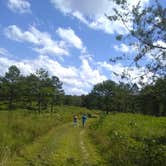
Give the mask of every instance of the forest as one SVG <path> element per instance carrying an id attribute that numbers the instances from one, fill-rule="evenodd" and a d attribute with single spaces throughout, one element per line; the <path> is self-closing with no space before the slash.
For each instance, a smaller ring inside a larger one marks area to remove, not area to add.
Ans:
<path id="1" fill-rule="evenodd" d="M 33 73 L 27 76 L 23 76 L 20 71 L 16 66 L 11 66 L 5 74 L 5 76 L 1 76 L 0 81 L 0 89 L 1 109 L 5 108 L 10 110 L 18 108 L 22 108 L 35 111 L 40 113 L 44 110 L 49 108 L 49 111 L 52 112 L 55 105 L 67 105 L 85 107 L 89 109 L 97 109 L 102 110 L 107 113 L 112 112 L 121 112 L 140 113 L 149 115 L 160 116 L 166 116 L 166 77 L 156 79 L 156 81 L 149 85 L 145 85 L 141 88 L 138 87 L 137 84 L 133 84 L 133 85 L 121 82 L 119 83 L 109 80 L 96 84 L 93 88 L 89 94 L 85 95 L 78 96 L 66 95 L 62 87 L 63 84 L 57 76 L 50 77 L 47 71 L 40 69 Z"/>

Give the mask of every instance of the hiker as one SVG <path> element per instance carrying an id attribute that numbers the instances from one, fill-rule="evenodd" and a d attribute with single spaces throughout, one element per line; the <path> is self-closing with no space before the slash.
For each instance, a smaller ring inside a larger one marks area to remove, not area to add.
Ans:
<path id="1" fill-rule="evenodd" d="M 82 117 L 82 123 L 83 129 L 85 127 L 85 123 L 87 119 L 87 118 L 86 114 L 83 114 Z"/>
<path id="2" fill-rule="evenodd" d="M 73 117 L 74 125 L 75 128 L 77 126 L 78 118 L 75 114 Z"/>

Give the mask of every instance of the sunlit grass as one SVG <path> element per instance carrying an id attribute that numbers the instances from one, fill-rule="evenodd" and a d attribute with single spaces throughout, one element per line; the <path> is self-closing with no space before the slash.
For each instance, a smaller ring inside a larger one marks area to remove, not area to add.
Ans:
<path id="1" fill-rule="evenodd" d="M 56 106 L 53 113 L 49 113 L 47 110 L 40 114 L 34 112 L 30 112 L 27 110 L 20 110 L 20 109 L 12 111 L 0 111 L 0 160 L 2 163 L 4 162 L 13 156 L 19 155 L 21 153 L 21 149 L 25 146 L 32 143 L 32 142 L 48 132 L 53 128 L 57 126 L 66 122 L 72 122 L 72 118 L 74 114 L 76 114 L 80 117 L 83 112 L 89 112 L 89 110 L 82 108 L 76 107 Z"/>
<path id="2" fill-rule="evenodd" d="M 166 118 L 162 117 L 158 118 L 156 117 L 148 116 L 133 114 L 124 114 L 118 114 L 110 115 L 101 117 L 99 121 L 94 124 L 91 128 L 91 134 L 93 138 L 101 152 L 102 156 L 107 160 L 109 164 L 117 165 L 130 166 L 134 166 L 161 165 L 165 166 L 166 160 Z"/>

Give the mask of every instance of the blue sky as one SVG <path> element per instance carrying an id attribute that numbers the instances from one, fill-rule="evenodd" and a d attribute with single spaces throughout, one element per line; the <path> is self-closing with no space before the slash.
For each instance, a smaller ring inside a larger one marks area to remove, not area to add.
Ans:
<path id="1" fill-rule="evenodd" d="M 50 75 L 57 75 L 63 83 L 63 87 L 67 94 L 74 94 L 78 95 L 83 94 L 87 94 L 95 84 L 108 79 L 111 79 L 117 82 L 121 79 L 112 73 L 114 72 L 121 74 L 128 64 L 127 62 L 112 64 L 108 60 L 115 55 L 122 55 L 123 53 L 132 54 L 136 51 L 124 43 L 116 41 L 115 36 L 120 33 L 124 34 L 128 33 L 121 23 L 111 23 L 104 15 L 104 13 L 111 13 L 114 4 L 106 0 L 83 0 L 70 0 L 72 1 L 64 0 L 0 0 L 0 70 L 0 74 L 3 75 L 7 70 L 10 65 L 16 65 L 24 75 L 35 72 L 37 69 L 42 68 L 46 69 Z M 133 67 L 131 74 L 134 77 L 139 75 L 141 71 Z M 146 5 L 150 2 L 147 0 L 142 0 L 142 5 Z M 138 0 L 133 1 L 129 0 L 131 5 L 136 4 Z"/>

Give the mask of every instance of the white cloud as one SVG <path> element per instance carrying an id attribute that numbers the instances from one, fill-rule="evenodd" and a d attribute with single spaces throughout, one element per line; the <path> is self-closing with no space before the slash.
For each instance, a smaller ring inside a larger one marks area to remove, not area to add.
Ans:
<path id="1" fill-rule="evenodd" d="M 58 28 L 57 32 L 60 37 L 64 40 L 78 49 L 83 49 L 83 44 L 81 40 L 75 33 L 71 28 L 66 29 L 62 28 Z"/>
<path id="2" fill-rule="evenodd" d="M 83 90 L 79 88 L 74 88 L 76 87 L 70 89 L 66 89 L 66 93 L 68 94 L 77 95 L 88 94 L 87 91 Z"/>
<path id="3" fill-rule="evenodd" d="M 94 21 L 89 23 L 88 26 L 93 29 L 100 30 L 104 31 L 105 33 L 112 34 L 116 33 L 123 34 L 128 33 L 127 29 L 119 22 L 121 21 L 112 22 L 109 20 L 104 16 L 101 16 L 99 17 L 95 20 Z"/>
<path id="4" fill-rule="evenodd" d="M 7 72 L 8 67 L 14 64 L 15 62 L 16 61 L 10 60 L 6 57 L 2 57 L 0 53 L 0 75 L 4 75 L 5 73 L 6 72 Z"/>
<path id="5" fill-rule="evenodd" d="M 162 47 L 166 48 L 166 43 L 160 40 L 159 40 L 153 44 L 156 46 Z"/>
<path id="6" fill-rule="evenodd" d="M 80 76 L 82 80 L 82 81 L 86 81 L 91 85 L 95 85 L 95 84 L 103 81 L 107 79 L 106 76 L 102 75 L 100 75 L 99 71 L 96 69 L 92 69 L 88 61 L 89 60 L 84 59 L 83 58 L 82 63 L 81 69 Z"/>
<path id="7" fill-rule="evenodd" d="M 26 13 L 30 13 L 31 11 L 30 7 L 31 9 L 31 4 L 26 0 L 8 0 L 8 3 L 7 4 L 10 10 L 14 11 L 12 12 L 22 13 L 20 14 Z"/>
<path id="8" fill-rule="evenodd" d="M 104 69 L 108 70 L 109 71 L 111 75 L 111 79 L 116 82 L 118 83 L 119 81 L 126 82 L 131 81 L 133 83 L 139 83 L 140 81 L 140 77 L 143 76 L 145 77 L 141 80 L 141 81 L 146 84 L 153 82 L 152 81 L 152 79 L 153 73 L 149 72 L 145 67 L 139 68 L 132 66 L 134 67 L 127 67 L 120 64 L 120 63 L 112 65 L 112 64 L 105 62 L 99 62 L 98 64 Z M 128 76 L 129 76 L 128 81 L 123 80 L 121 77 L 121 74 L 122 76 L 124 72 L 127 72 Z"/>
<path id="9" fill-rule="evenodd" d="M 16 65 L 21 71 L 24 75 L 29 75 L 27 74 L 34 73 L 38 68 L 43 68 L 48 71 L 50 75 L 54 75 L 58 76 L 63 83 L 63 87 L 66 93 L 69 94 L 73 94 L 77 95 L 86 94 L 90 91 L 93 86 L 94 85 L 107 79 L 106 76 L 102 75 L 98 70 L 91 67 L 88 61 L 88 60 L 85 59 L 81 61 L 81 67 L 77 68 L 73 66 L 69 66 L 65 67 L 59 63 L 59 62 L 52 59 L 47 56 L 42 56 L 42 55 L 32 60 L 26 60 L 28 59 L 22 60 L 14 60 L 7 57 L 4 57 L 0 55 L 0 74 L 4 75 L 10 65 Z"/>
<path id="10" fill-rule="evenodd" d="M 66 48 L 64 43 L 61 42 L 63 41 L 55 41 L 51 38 L 50 34 L 46 32 L 42 32 L 35 28 L 36 27 L 31 26 L 28 31 L 23 31 L 18 27 L 15 25 L 9 25 L 5 30 L 5 35 L 10 39 L 20 42 L 28 42 L 33 44 L 34 46 L 35 44 L 34 50 L 40 53 L 40 54 L 49 55 L 49 54 L 54 55 L 67 55 L 69 54 L 67 48 Z"/>
<path id="11" fill-rule="evenodd" d="M 104 81 L 105 80 L 110 79 L 118 83 L 119 81 L 128 82 L 126 81 L 121 79 L 121 77 L 120 77 L 124 71 L 128 71 L 129 76 L 130 74 L 130 78 L 129 80 L 133 83 L 139 83 L 140 79 L 140 76 L 144 74 L 145 70 L 145 68 L 127 67 L 120 64 L 115 64 L 113 65 L 104 61 L 100 62 L 96 62 L 93 59 L 92 64 L 85 55 L 80 58 L 81 64 L 79 68 L 77 68 L 74 66 L 64 66 L 57 61 L 52 59 L 47 56 L 40 55 L 40 56 L 32 60 L 24 59 L 26 60 L 14 60 L 9 57 L 3 55 L 6 55 L 4 54 L 0 54 L 0 74 L 4 74 L 9 66 L 14 65 L 18 66 L 23 74 L 26 75 L 30 73 L 34 73 L 37 69 L 42 68 L 43 68 L 48 71 L 50 75 L 54 75 L 58 76 L 63 83 L 63 87 L 66 93 L 69 94 L 77 95 L 86 94 L 91 91 L 92 87 L 96 84 Z M 152 77 L 152 73 L 148 72 L 146 76 L 142 81 L 145 83 L 150 83 Z M 101 73 L 105 70 L 110 73 L 109 77 Z"/>
<path id="12" fill-rule="evenodd" d="M 86 20 L 82 14 L 83 13 L 78 12 L 80 11 L 76 11 L 71 14 L 82 22 L 88 25 L 88 21 Z"/>
<path id="13" fill-rule="evenodd" d="M 73 16 L 78 19 L 89 27 L 96 30 L 101 30 L 107 33 L 111 34 L 115 33 L 119 33 L 124 34 L 128 32 L 122 23 L 117 21 L 115 22 L 111 22 L 106 18 L 104 14 L 113 14 L 113 8 L 116 6 L 114 2 L 113 4 L 113 1 L 105 0 L 69 0 L 50 0 L 52 4 L 53 4 L 55 8 L 59 9 L 62 13 L 67 14 Z M 128 0 L 130 5 L 136 5 L 140 0 Z M 141 3 L 143 5 L 149 1 L 150 0 L 141 0 Z M 128 23 L 129 25 L 131 24 L 129 23 Z"/>
<path id="14" fill-rule="evenodd" d="M 0 56 L 7 57 L 13 57 L 13 56 L 9 51 L 4 48 L 0 48 Z"/>
<path id="15" fill-rule="evenodd" d="M 160 60 L 160 65 L 165 66 L 166 66 L 166 57 L 165 57 L 163 53 L 162 55 L 162 51 L 159 51 L 159 48 L 153 48 L 155 49 L 151 50 L 151 52 L 149 52 L 146 54 L 147 60 L 153 61 L 153 64 L 155 62 L 159 62 Z M 166 43 L 163 41 L 159 40 L 153 43 L 153 45 L 157 47 L 161 47 L 166 48 Z M 163 50 L 164 52 L 164 49 Z"/>
<path id="16" fill-rule="evenodd" d="M 114 49 L 117 51 L 124 53 L 132 53 L 136 51 L 136 47 L 135 49 L 134 46 L 129 46 L 123 43 L 119 45 L 114 45 Z"/>
<path id="17" fill-rule="evenodd" d="M 33 33 L 29 31 L 27 31 L 23 32 L 20 28 L 15 25 L 12 25 L 8 26 L 5 30 L 5 34 L 8 38 L 13 40 L 22 42 L 23 41 L 29 42 L 35 44 L 39 44 L 39 40 L 37 36 Z"/>

